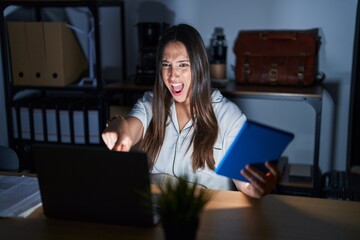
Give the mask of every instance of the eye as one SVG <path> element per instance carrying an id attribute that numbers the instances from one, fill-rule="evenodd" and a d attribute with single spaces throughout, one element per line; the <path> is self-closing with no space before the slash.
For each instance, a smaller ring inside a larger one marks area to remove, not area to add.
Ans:
<path id="1" fill-rule="evenodd" d="M 165 62 L 163 62 L 162 65 L 163 68 L 167 68 L 171 66 L 169 63 Z"/>
<path id="2" fill-rule="evenodd" d="M 189 67 L 191 65 L 187 62 L 182 62 L 180 63 L 179 63 L 178 67 L 183 68 Z"/>

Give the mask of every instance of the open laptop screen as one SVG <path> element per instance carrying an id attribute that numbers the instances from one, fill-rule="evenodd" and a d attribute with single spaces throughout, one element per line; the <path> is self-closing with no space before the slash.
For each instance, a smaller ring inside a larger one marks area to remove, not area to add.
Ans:
<path id="1" fill-rule="evenodd" d="M 146 154 L 141 152 L 119 152 L 111 151 L 101 147 L 78 145 L 46 144 L 34 144 L 32 148 L 33 158 L 35 162 L 36 166 L 44 212 L 46 216 L 53 218 L 99 222 L 143 226 L 154 226 L 153 215 L 150 209 L 145 204 L 140 192 L 150 191 L 149 172 L 147 158 Z"/>

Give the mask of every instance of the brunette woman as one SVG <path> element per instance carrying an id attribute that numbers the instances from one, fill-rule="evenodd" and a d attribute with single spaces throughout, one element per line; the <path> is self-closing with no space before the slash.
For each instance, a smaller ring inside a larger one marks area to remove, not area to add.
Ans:
<path id="1" fill-rule="evenodd" d="M 162 181 L 166 178 L 175 178 L 185 175 L 191 180 L 195 180 L 205 188 L 229 190 L 237 189 L 249 196 L 256 198 L 260 198 L 274 189 L 279 175 L 276 167 L 269 163 L 265 164 L 269 171 L 265 174 L 252 166 L 248 166 L 240 172 L 248 179 L 249 183 L 234 180 L 218 175 L 213 171 L 226 152 L 247 118 L 234 103 L 223 97 L 219 90 L 212 90 L 210 79 L 208 59 L 203 41 L 198 31 L 190 25 L 181 24 L 169 28 L 160 39 L 156 56 L 157 72 L 153 92 L 146 92 L 142 98 L 137 102 L 128 116 L 117 118 L 109 122 L 108 127 L 104 130 L 102 137 L 108 148 L 117 151 L 129 151 L 131 147 L 140 141 L 140 149 L 146 152 L 150 160 L 151 173 L 156 181 Z"/>

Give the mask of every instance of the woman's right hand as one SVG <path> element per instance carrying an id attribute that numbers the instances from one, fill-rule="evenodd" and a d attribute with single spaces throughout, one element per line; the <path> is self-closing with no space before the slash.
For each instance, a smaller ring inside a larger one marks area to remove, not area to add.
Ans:
<path id="1" fill-rule="evenodd" d="M 139 140 L 142 132 L 142 125 L 140 121 L 136 118 L 124 119 L 119 118 L 109 122 L 108 127 L 106 127 L 102 134 L 102 138 L 107 147 L 111 150 L 118 151 L 130 151 L 131 147 Z M 132 140 L 135 139 L 135 142 Z"/>
<path id="2" fill-rule="evenodd" d="M 115 119 L 111 121 L 110 121 L 108 125 L 105 129 L 102 134 L 102 138 L 106 145 L 110 150 L 119 151 L 129 151 L 132 145 L 132 142 L 130 137 L 126 132 L 127 126 L 126 128 L 127 122 L 125 119 Z"/>
<path id="3" fill-rule="evenodd" d="M 102 138 L 106 145 L 110 150 L 119 151 L 130 151 L 132 144 L 132 142 L 130 138 L 123 134 L 120 134 L 116 132 L 112 132 L 108 131 L 105 129 L 105 130 L 102 134 Z"/>

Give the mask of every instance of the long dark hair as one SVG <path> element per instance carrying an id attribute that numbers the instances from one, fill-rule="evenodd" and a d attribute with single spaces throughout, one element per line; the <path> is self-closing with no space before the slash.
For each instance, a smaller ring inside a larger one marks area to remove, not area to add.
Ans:
<path id="1" fill-rule="evenodd" d="M 153 167 L 164 140 L 166 124 L 170 111 L 170 107 L 173 101 L 172 96 L 163 82 L 161 71 L 163 58 L 163 53 L 166 46 L 169 42 L 179 42 L 183 43 L 189 56 L 192 77 L 190 103 L 190 108 L 194 131 L 190 144 L 193 144 L 192 163 L 193 170 L 204 168 L 206 164 L 210 169 L 215 169 L 215 163 L 213 155 L 213 147 L 218 135 L 218 124 L 212 107 L 211 98 L 211 90 L 209 68 L 209 64 L 204 44 L 200 34 L 196 29 L 189 25 L 185 24 L 179 24 L 168 29 L 160 39 L 157 50 L 156 63 L 157 68 L 156 79 L 154 87 L 154 96 L 152 105 L 153 117 L 143 139 L 141 145 L 141 149 L 147 152 L 151 163 L 151 167 Z"/>

